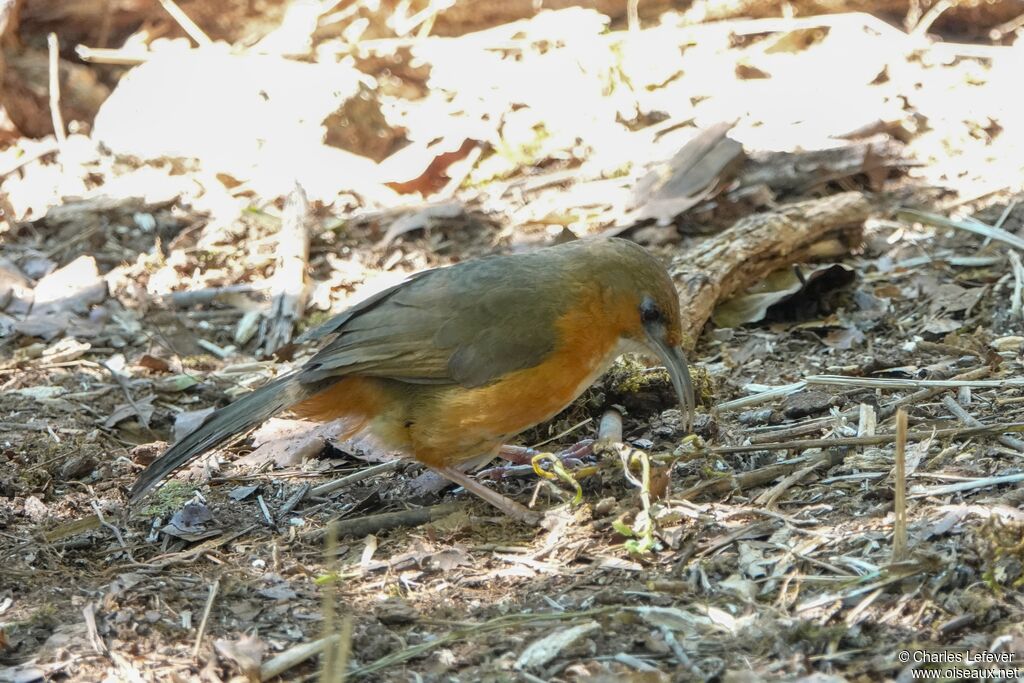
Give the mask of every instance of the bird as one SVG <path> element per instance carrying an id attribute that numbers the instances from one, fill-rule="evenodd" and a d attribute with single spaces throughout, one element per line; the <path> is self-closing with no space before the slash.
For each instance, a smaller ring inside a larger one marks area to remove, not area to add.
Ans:
<path id="1" fill-rule="evenodd" d="M 642 246 L 621 238 L 584 238 L 527 252 L 483 257 L 413 274 L 400 283 L 368 297 L 300 336 L 297 342 L 321 345 L 305 363 L 207 416 L 200 426 L 171 446 L 141 473 L 129 492 L 132 504 L 171 474 L 204 453 L 285 410 L 312 421 L 341 420 L 346 439 L 368 432 L 382 444 L 411 457 L 515 518 L 536 524 L 539 515 L 466 474 L 464 465 L 495 453 L 518 433 L 556 416 L 604 373 L 620 354 L 637 351 L 660 360 L 665 366 L 689 430 L 695 413 L 694 389 L 683 349 L 679 297 L 666 267 Z"/>

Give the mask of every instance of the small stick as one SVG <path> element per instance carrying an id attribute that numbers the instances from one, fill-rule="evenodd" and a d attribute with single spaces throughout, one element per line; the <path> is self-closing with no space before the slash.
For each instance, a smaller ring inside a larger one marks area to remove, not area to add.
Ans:
<path id="1" fill-rule="evenodd" d="M 56 33 L 50 32 L 48 37 L 49 97 L 50 113 L 55 136 L 59 147 L 64 147 L 67 138 L 60 106 L 59 42 Z"/>
<path id="2" fill-rule="evenodd" d="M 892 552 L 892 563 L 904 562 L 908 557 L 906 486 L 906 472 L 905 468 L 907 435 L 907 411 L 901 407 L 896 413 L 896 425 L 894 501 L 895 519 Z"/>
<path id="3" fill-rule="evenodd" d="M 337 529 L 339 537 L 350 536 L 360 537 L 395 528 L 407 526 L 418 526 L 444 517 L 460 509 L 461 505 L 453 503 L 447 503 L 434 506 L 366 516 L 337 522 Z M 311 533 L 313 539 L 323 534 L 323 531 Z"/>
<path id="4" fill-rule="evenodd" d="M 990 477 L 980 479 L 952 484 L 936 486 L 915 492 L 911 497 L 916 498 L 937 495 L 943 495 L 1003 484 L 1015 483 L 1024 481 L 1024 473 Z"/>
<path id="5" fill-rule="evenodd" d="M 111 531 L 121 547 L 132 562 L 136 562 L 129 547 L 126 544 L 118 528 L 105 520 L 100 508 L 94 498 L 90 503 L 96 514 L 96 518 L 101 525 Z M 90 494 L 92 492 L 90 487 Z"/>
<path id="6" fill-rule="evenodd" d="M 338 521 L 331 521 L 327 527 L 324 548 L 324 557 L 325 567 L 329 572 L 326 583 L 322 588 L 322 612 L 324 641 L 335 635 L 335 625 L 338 588 L 337 552 L 338 544 Z M 339 653 L 335 647 L 327 647 L 321 662 L 320 683 L 332 683 L 332 676 L 336 676 L 339 672 L 336 661 Z"/>
<path id="7" fill-rule="evenodd" d="M 350 475 L 322 484 L 311 489 L 308 495 L 313 498 L 321 497 L 338 489 L 378 475 L 396 470 L 404 463 L 400 460 L 394 460 L 362 469 Z"/>
<path id="8" fill-rule="evenodd" d="M 79 44 L 75 50 L 77 55 L 82 61 L 95 64 L 107 64 L 125 66 L 133 66 L 144 63 L 152 56 L 150 52 L 135 50 L 127 50 L 114 48 L 92 47 Z"/>
<path id="9" fill-rule="evenodd" d="M 873 406 L 863 403 L 859 404 L 859 416 L 857 436 L 873 436 L 876 432 L 876 414 Z"/>
<path id="10" fill-rule="evenodd" d="M 197 633 L 192 653 L 193 660 L 197 658 L 200 650 L 201 642 L 205 634 L 209 619 L 215 599 L 219 590 L 219 583 L 220 579 L 218 578 L 210 586 L 208 597 L 205 604 L 203 613 Z"/>
<path id="11" fill-rule="evenodd" d="M 141 407 L 132 397 L 130 388 L 126 380 L 115 370 L 105 363 L 100 363 L 100 366 L 107 370 L 115 380 L 121 389 L 128 403 L 135 413 L 143 427 L 147 430 L 150 430 L 149 419 Z"/>
<path id="12" fill-rule="evenodd" d="M 754 452 L 764 450 L 804 450 L 815 448 L 855 447 L 891 443 L 896 439 L 896 434 L 882 434 L 873 436 L 853 437 L 826 439 L 808 439 L 783 442 L 764 443 L 727 447 L 715 447 L 708 450 L 716 454 L 730 454 Z M 1003 423 L 965 428 L 950 428 L 924 432 L 907 433 L 908 440 L 918 441 L 933 437 L 967 437 L 994 434 L 1005 432 L 1024 432 L 1024 422 L 1018 423 Z"/>
<path id="13" fill-rule="evenodd" d="M 277 256 L 274 273 L 270 282 L 271 303 L 260 331 L 264 333 L 261 346 L 263 353 L 268 355 L 291 341 L 295 324 L 305 308 L 307 293 L 305 276 L 309 258 L 310 230 L 309 204 L 303 188 L 297 183 L 286 199 L 278 235 Z"/>
<path id="14" fill-rule="evenodd" d="M 1020 386 L 1024 386 L 1024 378 L 1014 377 L 998 380 L 921 380 L 890 378 L 867 378 L 832 375 L 815 375 L 804 378 L 808 385 L 828 385 L 883 389 L 956 388 L 962 387 L 981 388 L 1000 388 Z"/>
<path id="15" fill-rule="evenodd" d="M 1019 320 L 1022 316 L 1022 293 L 1024 293 L 1024 266 L 1019 255 L 1014 251 L 1007 251 L 1007 255 L 1010 260 L 1014 277 L 1014 284 L 1013 293 L 1011 301 L 1011 315 Z"/>
<path id="16" fill-rule="evenodd" d="M 158 0 L 162 6 L 198 46 L 202 47 L 212 45 L 212 41 L 198 25 L 172 0 Z"/>
<path id="17" fill-rule="evenodd" d="M 768 442 L 774 439 L 795 437 L 818 430 L 826 426 L 834 418 L 829 417 L 825 418 L 817 418 L 794 426 L 754 435 L 750 437 L 753 443 Z M 878 416 L 884 419 L 893 414 L 896 408 L 900 406 L 920 403 L 944 392 L 944 387 L 923 389 L 890 402 L 880 409 Z M 954 376 L 952 380 L 974 380 L 984 378 L 992 372 L 988 366 L 982 366 Z M 859 408 L 855 408 L 846 411 L 841 414 L 845 418 L 852 419 L 858 416 Z"/>
<path id="18" fill-rule="evenodd" d="M 20 156 L 0 169 L 0 180 L 26 166 L 42 158 L 59 150 L 57 142 L 50 140 L 43 140 L 34 149 Z"/>
<path id="19" fill-rule="evenodd" d="M 260 668 L 260 681 L 267 681 L 278 676 L 304 661 L 318 654 L 327 648 L 334 646 L 334 641 L 339 639 L 341 635 L 333 635 L 310 642 L 297 645 L 263 663 Z"/>
<path id="20" fill-rule="evenodd" d="M 639 0 L 627 0 L 627 25 L 629 33 L 634 35 L 638 33 L 640 29 L 640 24 L 638 8 Z"/>
<path id="21" fill-rule="evenodd" d="M 968 413 L 952 396 L 947 395 L 942 398 L 943 406 L 964 423 L 967 427 L 979 427 L 984 425 L 980 421 Z M 1008 435 L 1000 435 L 996 440 L 1001 444 L 1011 449 L 1024 453 L 1024 441 Z"/>
<path id="22" fill-rule="evenodd" d="M 160 298 L 160 304 L 169 305 L 174 307 L 185 308 L 201 304 L 208 304 L 223 296 L 256 293 L 262 293 L 264 289 L 257 285 L 250 283 L 237 284 L 200 289 L 176 291 Z"/>

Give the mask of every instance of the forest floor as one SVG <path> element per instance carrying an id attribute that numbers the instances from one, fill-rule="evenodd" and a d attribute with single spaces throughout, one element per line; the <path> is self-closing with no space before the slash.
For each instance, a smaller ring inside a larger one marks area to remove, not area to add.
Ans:
<path id="1" fill-rule="evenodd" d="M 1020 47 L 944 42 L 861 14 L 689 24 L 668 13 L 632 32 L 592 10 L 567 9 L 449 39 L 396 31 L 351 39 L 357 14 L 322 17 L 300 60 L 284 49 L 191 48 L 184 37 L 125 43 L 98 82 L 126 74 L 96 115 L 64 140 L 17 138 L 0 159 L 0 680 L 311 680 L 346 668 L 352 680 L 407 681 L 909 681 L 916 669 L 935 668 L 947 679 L 1024 667 L 1024 439 L 1022 290 L 1024 286 L 1024 100 L 1016 96 Z M 658 465 L 649 503 L 616 461 L 581 481 L 584 502 L 573 506 L 571 491 L 528 473 L 487 483 L 546 516 L 541 529 L 514 523 L 461 489 L 422 494 L 422 468 L 364 443 L 337 443 L 330 430 L 283 417 L 202 460 L 131 510 L 125 493 L 144 466 L 205 414 L 309 357 L 304 346 L 265 349 L 281 321 L 268 312 L 290 287 L 285 252 L 301 260 L 298 331 L 417 270 L 604 233 L 630 237 L 674 265 L 739 221 L 841 194 L 858 192 L 872 208 L 853 245 L 829 238 L 816 254 L 718 305 L 690 357 L 702 391 L 695 440 L 687 439 L 666 378 L 622 362 L 561 415 L 521 436 L 520 443 L 557 450 L 596 435 L 602 415 L 613 405 L 625 411 L 624 441 Z M 680 158 L 695 135 L 724 125 L 703 167 Z M 419 523 L 388 529 L 377 514 L 426 509 Z M 372 467 L 371 475 L 332 490 L 317 487 Z M 894 530 L 906 515 L 907 551 L 894 550 Z M 909 439 L 895 434 L 899 408 L 908 416 Z"/>

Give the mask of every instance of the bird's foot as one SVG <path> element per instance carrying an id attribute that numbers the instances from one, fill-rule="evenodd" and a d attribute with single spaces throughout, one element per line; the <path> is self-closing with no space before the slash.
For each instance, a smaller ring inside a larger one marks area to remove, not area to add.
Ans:
<path id="1" fill-rule="evenodd" d="M 529 447 L 505 445 L 500 448 L 498 455 L 508 461 L 510 465 L 500 465 L 483 470 L 477 473 L 477 478 L 488 478 L 496 480 L 511 476 L 524 476 L 535 472 L 535 460 L 542 455 L 550 456 L 558 460 L 563 467 L 572 470 L 578 469 L 584 465 L 583 459 L 594 454 L 594 439 L 585 439 L 556 454 L 547 453 Z M 544 458 L 544 462 L 550 462 L 550 458 Z"/>

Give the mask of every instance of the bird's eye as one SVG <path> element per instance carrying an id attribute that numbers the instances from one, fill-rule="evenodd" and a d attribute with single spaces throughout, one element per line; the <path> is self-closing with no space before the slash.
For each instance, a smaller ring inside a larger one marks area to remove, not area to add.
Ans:
<path id="1" fill-rule="evenodd" d="M 645 299 L 642 303 L 640 309 L 641 317 L 641 321 L 646 324 L 656 323 L 662 320 L 662 313 L 654 302 L 649 299 Z"/>

